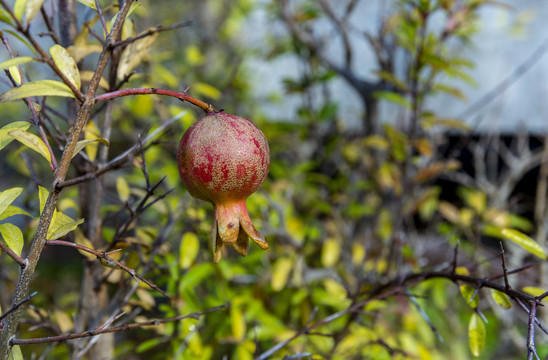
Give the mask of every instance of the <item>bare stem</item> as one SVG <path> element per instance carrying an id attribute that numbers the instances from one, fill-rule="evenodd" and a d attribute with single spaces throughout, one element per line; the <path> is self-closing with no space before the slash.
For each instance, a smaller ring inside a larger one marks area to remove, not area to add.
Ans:
<path id="1" fill-rule="evenodd" d="M 59 342 L 74 339 L 99 335 L 101 334 L 125 331 L 135 328 L 139 328 L 151 326 L 156 326 L 163 323 L 173 322 L 190 318 L 197 319 L 209 313 L 214 312 L 227 307 L 228 306 L 224 304 L 219 306 L 208 309 L 202 312 L 195 312 L 188 314 L 169 318 L 149 320 L 150 321 L 127 324 L 108 328 L 100 327 L 93 330 L 81 332 L 81 333 L 68 334 L 57 336 L 29 339 L 12 339 L 10 343 L 12 345 L 24 345 L 44 343 Z"/>
<path id="2" fill-rule="evenodd" d="M 4 252 L 9 256 L 17 263 L 23 268 L 26 266 L 26 261 L 14 252 L 6 245 L 2 242 L 0 242 L 0 250 L 1 250 Z"/>
<path id="3" fill-rule="evenodd" d="M 134 88 L 132 89 L 126 89 L 114 91 L 96 96 L 94 101 L 98 102 L 120 97 L 132 95 L 149 95 L 154 94 L 174 97 L 179 99 L 190 103 L 203 109 L 207 113 L 216 112 L 212 105 L 204 102 L 186 94 L 187 93 L 161 89 L 151 88 Z"/>

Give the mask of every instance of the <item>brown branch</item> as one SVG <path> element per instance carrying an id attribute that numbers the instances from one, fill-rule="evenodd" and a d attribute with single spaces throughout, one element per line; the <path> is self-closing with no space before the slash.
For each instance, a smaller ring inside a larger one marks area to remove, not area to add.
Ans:
<path id="1" fill-rule="evenodd" d="M 21 257 L 11 250 L 7 245 L 2 242 L 0 242 L 0 249 L 13 259 L 17 264 L 19 264 L 22 269 L 26 267 L 26 261 Z"/>
<path id="2" fill-rule="evenodd" d="M 207 113 L 214 112 L 218 112 L 213 107 L 213 106 L 186 94 L 185 92 L 180 92 L 169 90 L 160 89 L 152 88 L 136 88 L 132 89 L 126 89 L 114 91 L 96 96 L 94 100 L 96 102 L 98 102 L 120 97 L 134 95 L 149 95 L 153 94 L 160 95 L 175 97 L 183 101 L 186 101 L 190 103 L 203 109 Z"/>
<path id="3" fill-rule="evenodd" d="M 125 331 L 136 328 L 152 326 L 156 326 L 163 323 L 173 322 L 189 318 L 198 319 L 204 315 L 229 307 L 225 304 L 205 310 L 202 312 L 194 312 L 186 315 L 182 315 L 174 317 L 161 319 L 156 319 L 147 321 L 128 324 L 107 328 L 99 328 L 79 333 L 61 335 L 57 336 L 39 338 L 29 339 L 13 339 L 10 341 L 10 345 L 24 345 L 44 343 L 58 342 L 70 340 L 79 338 L 95 336 L 101 334 Z"/>
<path id="4" fill-rule="evenodd" d="M 12 312 L 18 309 L 20 306 L 29 301 L 38 293 L 36 291 L 31 294 L 19 302 L 11 306 L 7 311 L 0 315 L 0 321 L 10 314 Z"/>
<path id="5" fill-rule="evenodd" d="M 167 26 L 162 26 L 162 25 L 151 28 L 144 32 L 136 36 L 132 37 L 116 42 L 111 45 L 112 48 L 123 46 L 129 44 L 138 40 L 152 35 L 158 33 L 178 29 L 183 27 L 188 26 L 193 22 L 189 20 L 178 23 Z"/>
<path id="6" fill-rule="evenodd" d="M 47 240 L 45 245 L 56 245 L 73 247 L 83 251 L 87 252 L 96 256 L 100 261 L 104 265 L 111 267 L 115 267 L 120 269 L 128 273 L 134 278 L 139 281 L 143 282 L 153 289 L 159 292 L 164 296 L 169 298 L 169 295 L 166 293 L 156 285 L 140 275 L 134 270 L 128 267 L 109 256 L 109 252 L 102 251 L 98 251 L 78 244 L 66 241 L 58 240 Z"/>

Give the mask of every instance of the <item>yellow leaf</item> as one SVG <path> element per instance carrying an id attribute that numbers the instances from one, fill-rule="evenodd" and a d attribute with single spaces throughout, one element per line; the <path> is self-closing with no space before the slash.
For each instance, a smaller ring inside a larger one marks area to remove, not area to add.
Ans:
<path id="1" fill-rule="evenodd" d="M 11 130 L 8 134 L 12 137 L 20 142 L 24 145 L 37 152 L 45 158 L 51 165 L 51 157 L 47 147 L 41 138 L 33 134 L 23 130 L 15 129 L 16 130 Z"/>
<path id="2" fill-rule="evenodd" d="M 91 82 L 91 80 L 94 74 L 94 72 L 85 70 L 87 71 L 83 71 L 80 73 L 81 81 L 83 82 L 87 82 L 87 83 Z M 99 82 L 99 86 L 104 89 L 107 90 L 109 89 L 109 84 L 102 76 Z"/>
<path id="3" fill-rule="evenodd" d="M 94 139 L 87 139 L 79 141 L 77 143 L 73 152 L 72 157 L 73 158 L 85 147 L 89 145 L 88 149 L 88 153 L 93 154 L 93 156 L 89 155 L 88 156 L 92 161 L 95 160 L 97 150 L 89 150 L 91 149 L 91 145 L 97 145 L 96 142 L 98 142 L 102 143 L 108 147 L 110 144 L 106 139 L 102 138 L 96 138 Z"/>
<path id="4" fill-rule="evenodd" d="M 516 230 L 512 229 L 503 229 L 501 233 L 505 238 L 515 243 L 523 248 L 529 252 L 545 260 L 547 259 L 546 253 L 542 247 L 530 237 Z"/>
<path id="5" fill-rule="evenodd" d="M 12 347 L 9 355 L 9 360 L 24 360 L 22 353 L 22 352 L 19 345 L 16 345 Z"/>
<path id="6" fill-rule="evenodd" d="M 65 48 L 61 46 L 56 44 L 51 47 L 49 51 L 55 64 L 68 79 L 76 88 L 80 88 L 81 84 L 80 74 L 76 63 L 69 53 Z"/>
<path id="7" fill-rule="evenodd" d="M 361 264 L 365 258 L 366 252 L 365 246 L 362 244 L 358 242 L 354 242 L 352 245 L 352 263 L 355 267 Z"/>
<path id="8" fill-rule="evenodd" d="M 122 202 L 125 203 L 127 202 L 130 196 L 131 191 L 129 186 L 126 180 L 121 176 L 120 176 L 116 178 L 116 186 L 119 197 Z"/>
<path id="9" fill-rule="evenodd" d="M 279 258 L 275 263 L 272 270 L 271 286 L 274 291 L 280 291 L 286 286 L 288 278 L 294 262 L 291 258 Z"/>
<path id="10" fill-rule="evenodd" d="M 208 84 L 200 82 L 199 82 L 192 84 L 191 89 L 192 92 L 197 94 L 203 96 L 210 98 L 214 100 L 218 100 L 221 96 L 221 92 L 216 88 Z"/>
<path id="11" fill-rule="evenodd" d="M 46 188 L 39 186 L 39 194 L 40 210 L 40 214 L 42 213 L 47 199 L 49 196 L 49 192 Z"/>
<path id="12" fill-rule="evenodd" d="M 246 323 L 243 314 L 239 305 L 235 303 L 233 303 L 230 308 L 230 322 L 233 336 L 235 340 L 239 342 L 243 340 L 246 332 Z"/>
<path id="13" fill-rule="evenodd" d="M 55 308 L 54 313 L 57 324 L 59 327 L 62 333 L 66 333 L 70 331 L 73 327 L 74 326 L 71 318 L 64 312 L 60 310 L 56 309 Z"/>
<path id="14" fill-rule="evenodd" d="M 0 192 L 0 215 L 10 206 L 21 193 L 23 190 L 23 188 L 17 187 L 15 188 L 8 189 L 2 192 Z"/>
<path id="15" fill-rule="evenodd" d="M 25 15 L 28 23 L 29 22 L 37 15 L 37 14 L 40 10 L 41 7 L 44 2 L 44 0 L 28 0 L 26 3 Z"/>
<path id="16" fill-rule="evenodd" d="M 322 249 L 321 258 L 322 264 L 326 267 L 330 267 L 335 266 L 339 258 L 341 250 L 339 242 L 335 239 L 327 239 L 324 243 Z"/>
<path id="17" fill-rule="evenodd" d="M 39 96 L 52 96 L 71 97 L 75 97 L 71 89 L 65 84 L 61 82 L 52 80 L 39 80 L 25 83 L 18 87 L 9 90 L 0 95 L 0 103 L 10 101 L 17 100 L 28 97 Z"/>
<path id="18" fill-rule="evenodd" d="M 485 346 L 486 334 L 486 327 L 481 318 L 478 314 L 474 312 L 469 322 L 468 332 L 469 340 L 469 346 L 472 354 L 477 357 L 481 355 Z"/>
<path id="19" fill-rule="evenodd" d="M 3 223 L 5 224 L 0 224 L 0 233 L 3 237 L 4 241 L 12 251 L 16 253 L 17 255 L 21 256 L 22 251 L 24 243 L 23 235 L 20 229 L 16 226 L 12 224 L 8 223 Z"/>
<path id="20" fill-rule="evenodd" d="M 76 244 L 84 246 L 91 249 L 94 249 L 93 244 L 85 237 L 81 231 L 76 231 L 75 234 L 75 242 Z M 98 257 L 86 251 L 78 249 L 79 252 L 89 260 L 94 260 Z"/>
<path id="21" fill-rule="evenodd" d="M 9 68 L 9 72 L 12 77 L 17 85 L 20 85 L 22 81 L 20 72 L 16 66 L 10 66 Z"/>
<path id="22" fill-rule="evenodd" d="M 194 232 L 188 232 L 183 235 L 181 242 L 180 248 L 179 265 L 182 269 L 186 269 L 192 265 L 195 260 L 197 255 L 199 251 L 199 241 L 198 237 Z"/>
<path id="23" fill-rule="evenodd" d="M 0 150 L 7 146 L 9 144 L 15 139 L 9 135 L 9 132 L 15 129 L 18 129 L 23 131 L 27 130 L 30 126 L 30 123 L 29 123 L 25 121 L 16 121 L 6 125 L 0 129 Z"/>
<path id="24" fill-rule="evenodd" d="M 192 66 L 200 65 L 204 63 L 206 59 L 204 55 L 203 55 L 198 47 L 194 45 L 190 45 L 185 48 L 185 52 L 188 63 Z"/>
<path id="25" fill-rule="evenodd" d="M 522 288 L 523 291 L 533 296 L 537 297 L 543 295 L 547 290 L 540 288 L 531 286 L 527 286 Z"/>
<path id="26" fill-rule="evenodd" d="M 21 21 L 26 9 L 27 0 L 16 0 L 14 4 L 14 14 L 16 18 L 20 21 Z"/>
<path id="27" fill-rule="evenodd" d="M 96 5 L 94 0 L 76 0 L 79 2 L 89 7 L 94 10 L 96 10 Z"/>
<path id="28" fill-rule="evenodd" d="M 125 48 L 121 56 L 117 74 L 118 79 L 121 80 L 131 73 L 142 61 L 149 53 L 150 48 L 154 43 L 159 34 L 157 33 L 151 36 L 147 36 L 132 43 Z"/>
<path id="29" fill-rule="evenodd" d="M 150 310 L 156 305 L 154 297 L 150 294 L 150 292 L 143 288 L 137 288 L 136 293 L 140 300 L 140 305 L 146 310 Z"/>
<path id="30" fill-rule="evenodd" d="M 513 306 L 512 305 L 508 296 L 505 294 L 497 290 L 493 289 L 491 289 L 491 294 L 495 302 L 504 309 L 509 309 Z"/>
<path id="31" fill-rule="evenodd" d="M 465 284 L 459 286 L 461 294 L 469 306 L 474 309 L 478 307 L 479 303 L 479 296 L 475 288 L 469 285 Z"/>

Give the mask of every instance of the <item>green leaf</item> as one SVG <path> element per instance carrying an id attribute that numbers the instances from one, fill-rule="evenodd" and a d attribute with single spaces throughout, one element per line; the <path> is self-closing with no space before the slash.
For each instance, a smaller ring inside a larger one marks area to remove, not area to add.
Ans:
<path id="1" fill-rule="evenodd" d="M 192 83 L 191 90 L 192 92 L 202 96 L 208 97 L 214 100 L 218 100 L 221 96 L 221 91 L 216 88 L 215 87 L 205 83 L 202 82 Z"/>
<path id="2" fill-rule="evenodd" d="M 472 308 L 477 308 L 479 304 L 479 298 L 475 288 L 469 285 L 465 284 L 459 286 L 461 293 L 467 304 Z M 471 297 L 474 296 L 473 298 Z"/>
<path id="3" fill-rule="evenodd" d="M 55 64 L 70 81 L 76 88 L 80 88 L 81 84 L 80 74 L 76 63 L 74 60 L 64 47 L 56 44 L 49 49 L 49 51 Z"/>
<path id="4" fill-rule="evenodd" d="M 4 9 L 0 9 L 0 21 L 13 26 L 12 18 L 9 13 L 5 10 Z"/>
<path id="5" fill-rule="evenodd" d="M 21 21 L 23 16 L 25 12 L 27 0 L 16 0 L 14 4 L 14 9 L 13 11 L 16 18 L 17 19 L 20 21 Z"/>
<path id="6" fill-rule="evenodd" d="M 0 129 L 0 150 L 7 146 L 10 143 L 15 139 L 13 137 L 9 135 L 9 132 L 15 129 L 23 130 L 23 131 L 28 129 L 30 127 L 30 123 L 23 121 L 15 121 L 17 122 L 13 122 L 6 125 Z"/>
<path id="7" fill-rule="evenodd" d="M 44 2 L 44 0 L 27 0 L 26 4 L 25 13 L 26 19 L 29 24 L 32 20 L 38 13 Z"/>
<path id="8" fill-rule="evenodd" d="M 93 9 L 93 10 L 97 10 L 96 6 L 95 1 L 91 0 L 76 0 L 79 2 Z"/>
<path id="9" fill-rule="evenodd" d="M 41 155 L 51 164 L 51 157 L 47 147 L 43 141 L 37 136 L 33 134 L 26 131 L 15 129 L 17 130 L 11 130 L 8 134 L 26 146 L 33 150 L 37 152 Z"/>
<path id="10" fill-rule="evenodd" d="M 29 82 L 25 83 L 18 87 L 11 89 L 0 95 L 0 103 L 10 101 L 16 100 L 28 97 L 39 96 L 48 96 L 75 97 L 71 89 L 65 84 L 58 81 L 50 80 L 39 80 L 37 81 Z"/>
<path id="11" fill-rule="evenodd" d="M 7 29 L 3 30 L 2 31 L 10 34 L 17 38 L 20 41 L 30 49 L 34 54 L 38 56 L 37 50 L 20 34 L 18 32 Z"/>
<path id="12" fill-rule="evenodd" d="M 3 220 L 9 217 L 17 215 L 25 215 L 31 217 L 32 217 L 30 214 L 23 210 L 18 207 L 10 205 L 6 208 L 4 212 L 0 214 L 0 220 Z"/>
<path id="13" fill-rule="evenodd" d="M 21 256 L 22 248 L 23 250 L 24 240 L 23 235 L 20 229 L 16 226 L 12 224 L 8 223 L 3 223 L 5 224 L 0 224 L 0 233 L 8 247 L 18 255 Z"/>
<path id="14" fill-rule="evenodd" d="M 47 239 L 50 240 L 54 240 L 60 238 L 64 236 L 68 233 L 76 229 L 80 224 L 84 222 L 84 219 L 79 219 L 75 221 L 68 216 L 60 212 L 55 211 L 50 226 L 48 230 Z"/>
<path id="15" fill-rule="evenodd" d="M 35 61 L 32 57 L 24 56 L 20 57 L 17 57 L 4 61 L 0 63 L 0 70 L 4 70 L 9 68 L 12 66 L 17 66 L 26 63 Z"/>
<path id="16" fill-rule="evenodd" d="M 4 213 L 15 199 L 20 195 L 23 190 L 23 188 L 18 187 L 14 188 L 8 189 L 2 192 L 0 192 L 0 215 Z"/>
<path id="17" fill-rule="evenodd" d="M 241 310 L 241 307 L 237 304 L 233 303 L 230 307 L 230 320 L 232 335 L 237 342 L 242 341 L 246 333 L 246 324 L 244 316 Z"/>
<path id="18" fill-rule="evenodd" d="M 12 347 L 9 355 L 9 360 L 24 360 L 22 353 L 22 352 L 19 345 L 16 345 Z"/>
<path id="19" fill-rule="evenodd" d="M 497 290 L 493 289 L 491 289 L 491 294 L 495 302 L 504 309 L 509 309 L 513 306 L 512 305 L 508 296 L 505 294 Z"/>
<path id="20" fill-rule="evenodd" d="M 386 101 L 391 102 L 406 108 L 410 110 L 412 106 L 410 101 L 403 96 L 399 94 L 389 91 L 376 91 L 374 94 L 375 98 Z"/>
<path id="21" fill-rule="evenodd" d="M 481 355 L 485 346 L 486 334 L 486 327 L 481 318 L 478 314 L 474 312 L 471 317 L 469 323 L 468 331 L 469 341 L 469 346 L 472 354 L 477 357 Z"/>
<path id="22" fill-rule="evenodd" d="M 131 191 L 129 186 L 126 180 L 121 176 L 116 178 L 116 186 L 119 197 L 122 202 L 125 203 L 127 202 L 130 196 Z"/>
<path id="23" fill-rule="evenodd" d="M 294 261 L 290 258 L 284 257 L 286 258 L 279 258 L 275 263 L 272 270 L 271 284 L 273 291 L 279 291 L 283 289 L 286 285 L 289 278 L 289 275 L 293 266 Z"/>
<path id="24" fill-rule="evenodd" d="M 547 259 L 546 253 L 542 247 L 530 237 L 516 230 L 512 229 L 503 229 L 502 234 L 505 238 L 515 243 L 523 248 L 529 252 L 543 259 Z"/>
<path id="25" fill-rule="evenodd" d="M 47 198 L 49 197 L 49 192 L 46 188 L 39 186 L 39 194 L 40 210 L 40 214 L 43 212 Z"/>
<path id="26" fill-rule="evenodd" d="M 100 142 L 104 144 L 108 147 L 110 145 L 109 141 L 103 138 L 96 138 L 92 139 L 87 139 L 79 141 L 77 143 L 73 152 L 72 157 L 73 158 L 85 147 L 90 144 L 96 142 Z"/>
<path id="27" fill-rule="evenodd" d="M 526 286 L 522 288 L 523 291 L 533 296 L 537 297 L 543 295 L 547 290 L 538 287 L 530 286 Z"/>
<path id="28" fill-rule="evenodd" d="M 198 237 L 195 233 L 191 232 L 186 232 L 182 237 L 181 241 L 179 259 L 179 265 L 182 269 L 186 269 L 190 267 L 193 263 L 199 251 L 199 241 Z"/>

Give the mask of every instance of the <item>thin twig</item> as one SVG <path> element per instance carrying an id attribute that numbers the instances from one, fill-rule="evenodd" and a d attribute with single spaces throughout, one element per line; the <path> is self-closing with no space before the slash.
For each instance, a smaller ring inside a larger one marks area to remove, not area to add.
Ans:
<path id="1" fill-rule="evenodd" d="M 500 246 L 501 257 L 502 263 L 503 271 L 505 286 L 506 290 L 507 290 L 511 289 L 508 278 L 508 273 L 506 259 L 502 241 L 501 240 L 499 244 Z"/>
<path id="2" fill-rule="evenodd" d="M 95 0 L 95 3 L 97 11 L 98 14 L 102 25 L 105 36 L 108 34 L 108 29 L 100 4 L 99 0 Z"/>
<path id="3" fill-rule="evenodd" d="M 20 265 L 21 268 L 25 268 L 26 264 L 26 261 L 21 257 L 11 250 L 7 245 L 2 242 L 0 242 L 0 249 L 13 259 L 16 263 Z"/>
<path id="4" fill-rule="evenodd" d="M 138 40 L 152 35 L 161 32 L 173 30 L 181 28 L 189 25 L 193 22 L 190 20 L 189 20 L 178 23 L 167 26 L 162 26 L 162 25 L 151 28 L 144 32 L 134 37 L 127 38 L 127 39 L 116 42 L 111 45 L 112 48 L 123 46 L 129 44 Z"/>
<path id="5" fill-rule="evenodd" d="M 19 302 L 13 305 L 4 313 L 0 315 L 0 321 L 3 319 L 12 312 L 19 308 L 20 306 L 29 301 L 38 293 L 36 291 L 34 292 Z"/>
<path id="6" fill-rule="evenodd" d="M 80 338 L 94 336 L 107 333 L 126 331 L 131 329 L 152 326 L 156 326 L 160 324 L 177 321 L 190 318 L 198 319 L 204 315 L 229 307 L 225 304 L 205 310 L 201 312 L 195 312 L 185 315 L 161 319 L 156 319 L 147 321 L 128 324 L 107 328 L 100 327 L 96 329 L 72 334 L 68 334 L 56 336 L 30 339 L 13 339 L 10 341 L 10 345 L 24 345 L 44 343 L 59 342 Z"/>
<path id="7" fill-rule="evenodd" d="M 128 267 L 109 256 L 107 252 L 94 250 L 79 244 L 74 243 L 66 241 L 58 240 L 47 240 L 45 245 L 57 245 L 73 247 L 83 251 L 87 252 L 96 256 L 100 260 L 102 260 L 101 263 L 108 266 L 118 268 L 128 273 L 135 279 L 143 282 L 169 299 L 169 295 L 153 283 L 146 279 L 140 275 L 134 270 Z"/>

